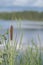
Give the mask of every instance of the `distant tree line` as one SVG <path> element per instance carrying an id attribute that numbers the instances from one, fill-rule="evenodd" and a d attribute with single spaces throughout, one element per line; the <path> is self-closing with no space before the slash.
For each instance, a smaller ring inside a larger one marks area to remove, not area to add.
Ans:
<path id="1" fill-rule="evenodd" d="M 1 12 L 0 15 L 0 19 L 11 20 L 17 20 L 15 19 L 20 20 L 32 20 L 39 21 L 43 21 L 43 12 L 30 11 L 24 11 L 22 12 Z"/>

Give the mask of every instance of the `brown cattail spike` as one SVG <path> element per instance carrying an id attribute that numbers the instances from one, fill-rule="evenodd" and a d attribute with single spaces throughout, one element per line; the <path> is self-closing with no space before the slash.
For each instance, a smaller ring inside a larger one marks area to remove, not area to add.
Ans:
<path id="1" fill-rule="evenodd" d="M 13 26 L 11 24 L 10 31 L 10 40 L 13 40 Z"/>

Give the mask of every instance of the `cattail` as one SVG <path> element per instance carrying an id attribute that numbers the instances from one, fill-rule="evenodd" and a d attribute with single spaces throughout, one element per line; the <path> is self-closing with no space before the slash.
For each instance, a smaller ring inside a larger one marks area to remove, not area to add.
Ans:
<path id="1" fill-rule="evenodd" d="M 13 26 L 11 24 L 10 31 L 10 40 L 13 40 Z"/>

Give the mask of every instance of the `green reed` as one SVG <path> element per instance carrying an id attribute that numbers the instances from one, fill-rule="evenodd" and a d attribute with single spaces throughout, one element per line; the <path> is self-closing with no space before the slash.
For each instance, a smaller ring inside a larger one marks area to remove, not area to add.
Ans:
<path id="1" fill-rule="evenodd" d="M 10 46 L 10 43 L 9 39 L 6 45 L 5 43 L 5 48 L 2 52 L 0 49 L 0 65 L 41 65 L 41 49 L 40 48 L 42 47 L 38 48 L 37 45 L 37 43 L 36 45 L 32 39 L 31 43 L 32 47 L 31 48 L 29 44 L 27 48 L 24 52 L 23 49 L 24 48 L 20 49 L 22 44 L 23 34 L 22 32 L 20 39 L 19 48 L 17 51 L 17 43 L 15 38 L 14 42 L 14 46 Z M 20 58 L 21 59 L 19 59 L 17 60 L 17 56 L 18 58 L 20 51 L 21 53 L 21 49 L 22 50 L 22 54 Z M 1 39 L 4 39 L 6 42 L 5 36 L 3 35 L 1 36 L 0 34 Z M 39 36 L 38 38 L 41 45 L 40 39 Z M 17 39 L 17 35 L 16 33 L 16 37 Z M 19 63 L 17 62 L 19 60 Z M 8 34 L 8 33 L 7 32 L 7 34 Z M 39 51 L 40 50 L 40 53 Z"/>

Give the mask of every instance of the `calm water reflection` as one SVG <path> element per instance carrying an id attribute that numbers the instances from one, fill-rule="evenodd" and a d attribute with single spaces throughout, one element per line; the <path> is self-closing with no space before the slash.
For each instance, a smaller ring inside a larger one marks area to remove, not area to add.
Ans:
<path id="1" fill-rule="evenodd" d="M 22 43 L 26 44 L 30 43 L 28 44 L 31 44 L 31 40 L 33 39 L 35 43 L 39 44 L 38 36 L 39 36 L 41 41 L 41 45 L 43 46 L 43 22 L 39 22 L 27 21 L 20 21 L 22 22 L 18 21 L 20 22 L 16 21 L 8 21 L 0 20 L 0 34 L 3 34 L 10 26 L 12 24 L 14 28 L 14 37 L 15 39 L 17 33 L 17 38 L 16 38 L 19 42 L 21 34 L 23 33 L 23 36 Z"/>

